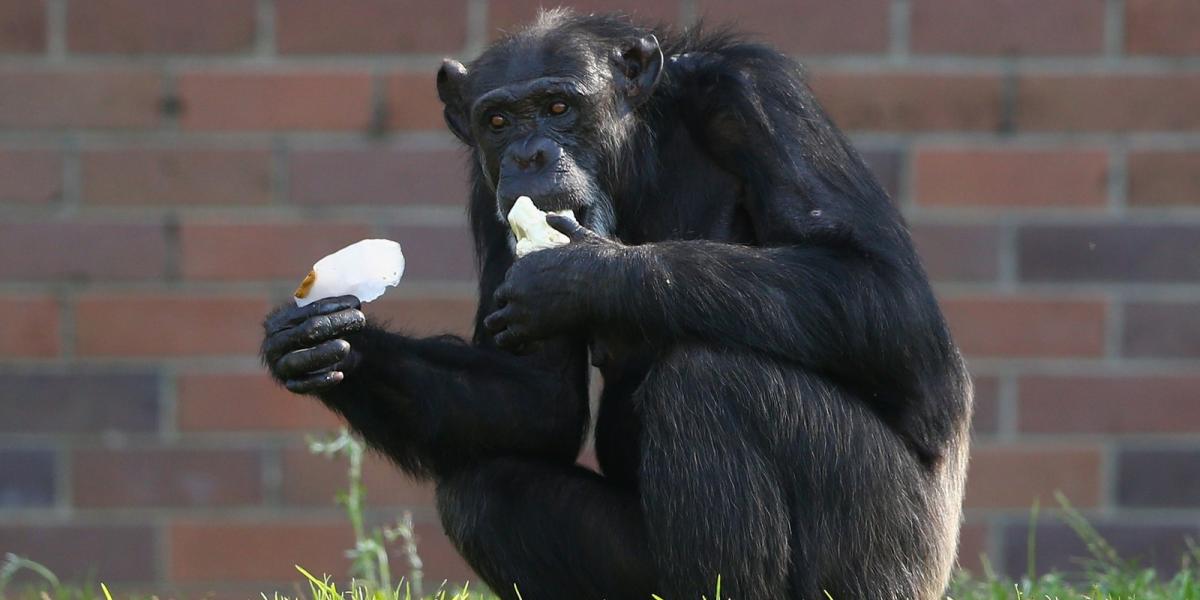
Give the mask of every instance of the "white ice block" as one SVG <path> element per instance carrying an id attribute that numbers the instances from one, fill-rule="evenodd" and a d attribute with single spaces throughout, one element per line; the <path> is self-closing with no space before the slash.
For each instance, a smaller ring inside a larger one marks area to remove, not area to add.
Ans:
<path id="1" fill-rule="evenodd" d="M 377 239 L 366 239 L 350 245 L 319 260 L 313 267 L 294 294 L 295 301 L 298 306 L 304 306 L 321 299 L 352 294 L 365 303 L 380 297 L 388 287 L 397 285 L 404 271 L 405 261 L 399 244 L 391 240 Z"/>
<path id="2" fill-rule="evenodd" d="M 562 216 L 575 221 L 574 211 L 566 210 L 547 213 L 540 210 L 534 205 L 531 198 L 527 196 L 520 196 L 510 211 L 507 218 L 516 240 L 515 252 L 518 259 L 532 252 L 564 245 L 570 242 L 569 238 L 549 225 L 546 221 L 547 214 Z"/>

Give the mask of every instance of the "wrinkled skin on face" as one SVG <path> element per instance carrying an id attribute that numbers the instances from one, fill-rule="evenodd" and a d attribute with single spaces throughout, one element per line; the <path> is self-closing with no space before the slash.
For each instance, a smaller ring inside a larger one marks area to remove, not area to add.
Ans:
<path id="1" fill-rule="evenodd" d="M 663 55 L 654 36 L 618 44 L 576 32 L 560 32 L 556 35 L 516 37 L 484 54 L 468 68 L 457 61 L 446 60 L 437 75 L 438 93 L 445 105 L 445 120 L 456 137 L 473 148 L 483 179 L 496 197 L 496 209 L 502 221 L 519 196 L 530 196 L 541 211 L 573 210 L 583 226 L 605 232 L 612 228 L 612 184 L 621 166 L 615 162 L 637 122 L 632 111 L 648 97 L 662 73 Z"/>

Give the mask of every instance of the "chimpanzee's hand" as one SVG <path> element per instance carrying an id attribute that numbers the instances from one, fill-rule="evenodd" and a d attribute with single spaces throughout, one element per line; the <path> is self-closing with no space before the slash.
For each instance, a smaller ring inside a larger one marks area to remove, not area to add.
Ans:
<path id="1" fill-rule="evenodd" d="M 298 393 L 314 393 L 335 386 L 357 362 L 358 358 L 347 341 L 339 338 L 345 334 L 363 329 L 366 323 L 365 315 L 359 310 L 360 302 L 354 295 L 319 300 L 302 308 L 290 304 L 281 306 L 269 315 L 264 322 L 265 337 L 262 347 L 262 356 L 272 375 L 291 391 Z"/>
<path id="2" fill-rule="evenodd" d="M 519 354 L 532 351 L 537 341 L 575 331 L 586 321 L 587 296 L 595 292 L 595 276 L 601 263 L 622 245 L 602 238 L 569 219 L 549 214 L 546 222 L 572 239 L 569 245 L 533 252 L 516 261 L 509 271 L 504 282 L 496 291 L 494 297 L 497 309 L 484 320 L 484 327 L 493 334 L 497 346 Z"/>

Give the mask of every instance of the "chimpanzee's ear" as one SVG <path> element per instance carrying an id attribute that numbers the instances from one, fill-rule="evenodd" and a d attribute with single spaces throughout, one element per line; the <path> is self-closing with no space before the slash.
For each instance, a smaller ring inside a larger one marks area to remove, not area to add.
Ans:
<path id="1" fill-rule="evenodd" d="M 450 59 L 444 59 L 437 75 L 437 87 L 438 95 L 444 106 L 444 118 L 450 130 L 462 141 L 468 145 L 474 144 L 468 123 L 467 109 L 463 94 L 468 72 L 465 66 L 460 62 Z"/>
<path id="2" fill-rule="evenodd" d="M 626 97 L 631 105 L 636 105 L 649 98 L 661 76 L 664 62 L 664 57 L 658 41 L 654 34 L 633 42 L 621 52 L 620 59 L 621 77 Z"/>

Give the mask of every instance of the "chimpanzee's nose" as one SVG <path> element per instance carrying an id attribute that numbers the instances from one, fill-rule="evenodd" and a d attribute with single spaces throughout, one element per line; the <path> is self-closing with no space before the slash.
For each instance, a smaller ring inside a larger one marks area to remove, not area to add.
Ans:
<path id="1" fill-rule="evenodd" d="M 538 172 L 547 166 L 555 163 L 561 155 L 561 146 L 549 139 L 542 137 L 527 140 L 522 144 L 515 144 L 509 150 L 509 157 L 520 172 Z"/>

